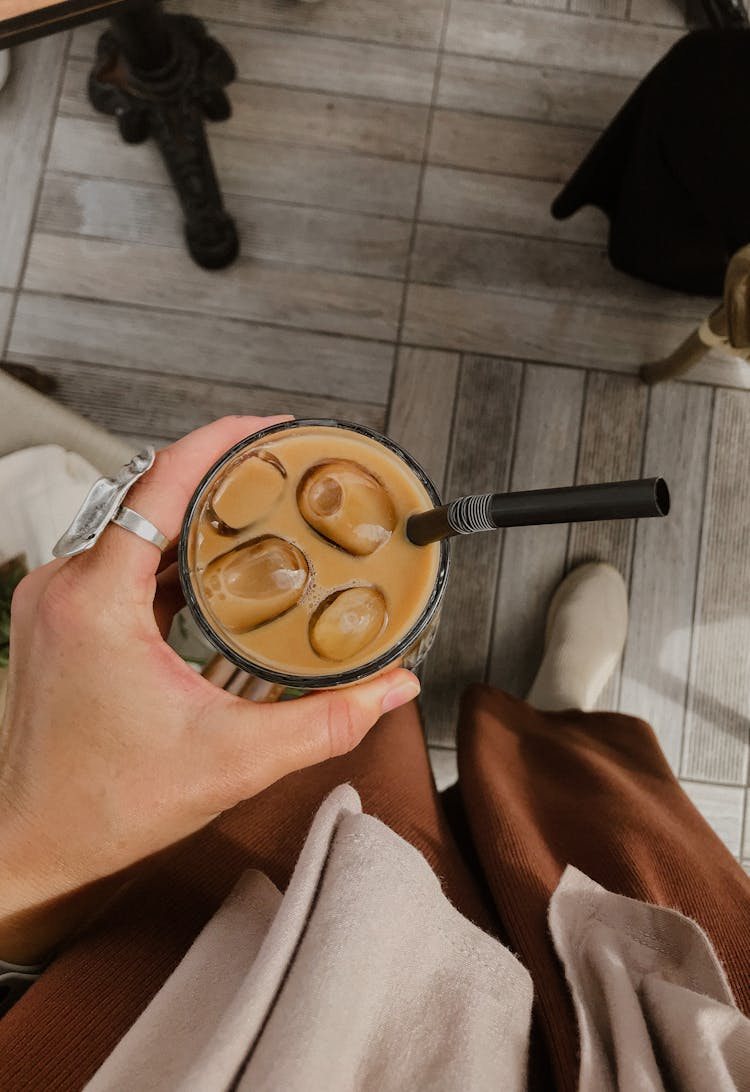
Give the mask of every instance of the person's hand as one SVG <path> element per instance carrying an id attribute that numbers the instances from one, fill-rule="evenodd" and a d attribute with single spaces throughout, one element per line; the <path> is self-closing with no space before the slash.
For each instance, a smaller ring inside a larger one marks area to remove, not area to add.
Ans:
<path id="1" fill-rule="evenodd" d="M 31 963 L 63 935 L 65 915 L 54 910 L 71 893 L 120 870 L 202 827 L 218 814 L 289 773 L 351 750 L 383 713 L 416 697 L 420 685 L 411 673 L 397 669 L 351 688 L 324 692 L 276 705 L 254 704 L 220 690 L 187 666 L 163 640 L 179 602 L 174 566 L 159 571 L 162 558 L 156 547 L 111 524 L 91 552 L 38 569 L 21 582 L 12 603 L 9 687 L 0 744 L 0 959 Z M 254 431 L 285 418 L 234 417 L 215 422 L 159 452 L 154 467 L 129 493 L 126 503 L 176 541 L 187 502 L 207 469 L 225 450 Z"/>

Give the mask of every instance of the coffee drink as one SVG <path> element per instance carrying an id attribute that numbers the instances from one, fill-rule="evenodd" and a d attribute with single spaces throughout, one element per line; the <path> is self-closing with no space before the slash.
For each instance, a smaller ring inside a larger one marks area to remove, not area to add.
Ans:
<path id="1" fill-rule="evenodd" d="M 435 491 L 416 465 L 394 445 L 366 429 L 337 423 L 296 422 L 267 430 L 225 456 L 203 482 L 189 510 L 181 542 L 181 571 L 189 602 L 205 633 L 240 666 L 269 678 L 306 679 L 308 685 L 333 685 L 381 668 L 409 653 L 408 639 L 415 639 L 435 613 L 445 579 L 446 547 L 436 544 L 417 548 L 405 536 L 405 519 L 436 504 Z"/>

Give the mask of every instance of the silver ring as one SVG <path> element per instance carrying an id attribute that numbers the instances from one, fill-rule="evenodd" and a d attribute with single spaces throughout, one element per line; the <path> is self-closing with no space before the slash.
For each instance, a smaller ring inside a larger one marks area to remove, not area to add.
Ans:
<path id="1" fill-rule="evenodd" d="M 162 550 L 169 544 L 167 538 L 148 521 L 131 510 L 123 508 L 122 504 L 129 490 L 153 465 L 156 453 L 152 447 L 148 447 L 134 456 L 113 478 L 102 477 L 95 481 L 70 525 L 53 547 L 53 556 L 60 558 L 72 557 L 91 549 L 96 543 L 106 527 L 113 520 L 147 541 L 154 543 Z"/>
<path id="2" fill-rule="evenodd" d="M 163 553 L 169 545 L 169 539 L 151 522 L 133 510 L 122 505 L 117 513 L 112 517 L 111 522 L 133 533 L 145 541 L 154 544 Z"/>

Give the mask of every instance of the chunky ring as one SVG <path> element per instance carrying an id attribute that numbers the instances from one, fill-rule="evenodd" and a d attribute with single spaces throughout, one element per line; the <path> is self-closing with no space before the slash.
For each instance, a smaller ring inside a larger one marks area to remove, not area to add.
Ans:
<path id="1" fill-rule="evenodd" d="M 142 539 L 155 545 L 163 552 L 169 546 L 169 540 L 154 524 L 133 510 L 122 505 L 117 513 L 112 518 L 111 522 L 133 533 Z"/>
<path id="2" fill-rule="evenodd" d="M 74 556 L 92 548 L 108 524 L 114 522 L 163 550 L 169 545 L 168 538 L 149 521 L 129 508 L 123 507 L 122 503 L 133 484 L 151 468 L 155 459 L 154 449 L 149 447 L 134 456 L 114 478 L 101 477 L 94 483 L 71 524 L 53 548 L 53 555 L 58 558 Z"/>

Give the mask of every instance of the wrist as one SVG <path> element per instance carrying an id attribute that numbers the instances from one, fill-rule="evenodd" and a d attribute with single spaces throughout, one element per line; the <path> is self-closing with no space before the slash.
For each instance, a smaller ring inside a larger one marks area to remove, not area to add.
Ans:
<path id="1" fill-rule="evenodd" d="M 42 862 L 38 847 L 31 838 L 21 838 L 17 824 L 11 819 L 2 823 L 0 838 L 0 874 L 3 878 L 0 887 L 0 959 L 10 963 L 29 965 L 44 962 L 49 956 L 52 923 L 56 920 L 55 904 L 64 894 L 50 882 L 52 878 Z"/>
<path id="2" fill-rule="evenodd" d="M 44 964 L 98 916 L 127 883 L 127 878 L 123 872 L 93 882 L 42 902 L 27 902 L 13 910 L 0 916 L 0 960 L 25 966 Z"/>
<path id="3" fill-rule="evenodd" d="M 51 850 L 46 837 L 38 837 L 31 826 L 4 808 L 0 823 L 0 959 L 10 963 L 32 965 L 46 962 L 60 945 L 89 920 L 105 893 L 102 889 L 108 881 L 84 884 L 77 884 L 68 876 L 64 865 Z"/>

